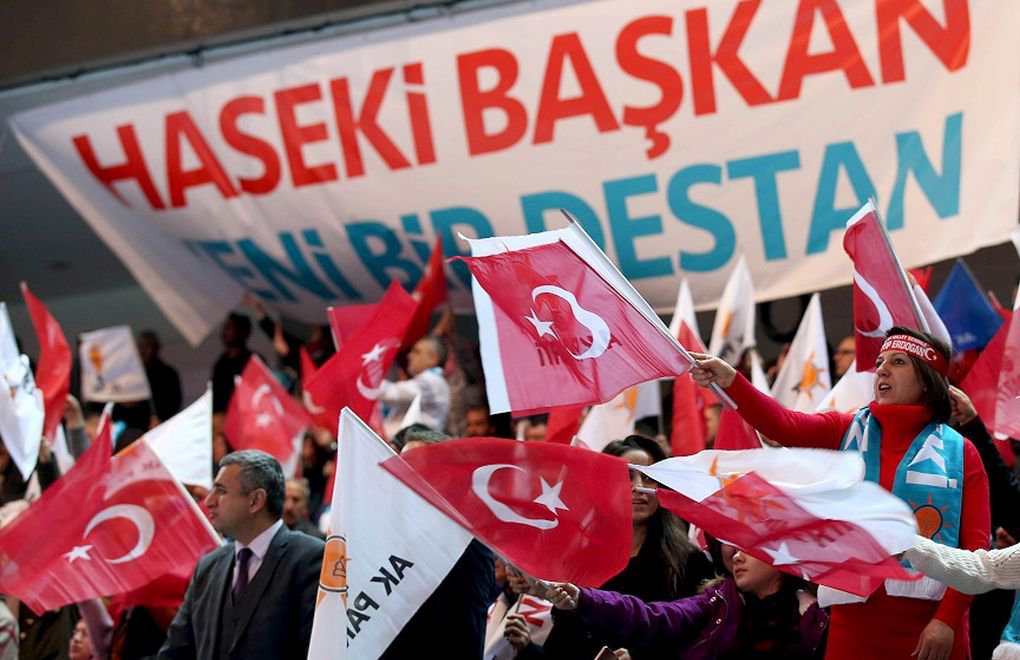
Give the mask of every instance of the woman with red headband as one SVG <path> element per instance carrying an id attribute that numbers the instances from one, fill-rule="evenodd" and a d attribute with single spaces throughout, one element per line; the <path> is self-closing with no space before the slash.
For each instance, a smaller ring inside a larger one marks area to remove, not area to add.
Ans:
<path id="1" fill-rule="evenodd" d="M 784 445 L 860 451 L 864 457 L 867 478 L 899 496 L 914 508 L 922 534 L 945 545 L 973 550 L 988 547 L 990 529 L 988 482 L 977 448 L 948 426 L 953 406 L 946 377 L 950 355 L 948 347 L 932 335 L 897 326 L 888 332 L 877 361 L 874 400 L 854 415 L 832 411 L 808 414 L 789 410 L 755 388 L 720 358 L 695 354 L 698 364 L 692 371 L 693 378 L 704 387 L 716 382 L 736 402 L 738 414 L 767 437 Z M 969 657 L 967 614 L 972 598 L 925 577 L 915 582 L 888 581 L 866 600 L 822 587 L 819 592 L 820 605 L 832 605 L 826 659 L 866 658 L 935 660 L 962 659 Z"/>

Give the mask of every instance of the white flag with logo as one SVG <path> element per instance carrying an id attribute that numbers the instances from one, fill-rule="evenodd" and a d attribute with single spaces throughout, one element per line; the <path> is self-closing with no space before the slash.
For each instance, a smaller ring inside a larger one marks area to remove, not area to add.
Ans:
<path id="1" fill-rule="evenodd" d="M 829 370 L 829 355 L 825 334 L 819 294 L 815 293 L 811 298 L 785 360 L 772 387 L 772 394 L 776 400 L 788 408 L 803 411 L 813 411 L 828 393 L 831 387 L 831 378 Z"/>
<path id="2" fill-rule="evenodd" d="M 42 393 L 35 386 L 28 358 L 20 354 L 5 303 L 0 302 L 0 373 L 6 386 L 0 394 L 0 436 L 18 470 L 26 481 L 36 466 L 45 414 Z"/>
<path id="3" fill-rule="evenodd" d="M 830 391 L 819 403 L 816 411 L 835 410 L 846 413 L 854 413 L 862 407 L 867 405 L 874 397 L 875 371 L 856 371 L 856 360 L 850 366 L 847 371 Z"/>
<path id="4" fill-rule="evenodd" d="M 163 423 L 147 432 L 144 436 L 145 440 L 175 478 L 182 483 L 211 489 L 213 480 L 212 465 L 212 392 L 208 387 L 206 392 L 186 408 Z"/>
<path id="5" fill-rule="evenodd" d="M 81 386 L 82 398 L 89 401 L 122 403 L 151 399 L 150 387 L 129 326 L 115 326 L 80 334 L 79 348 L 81 371 Z"/>
<path id="6" fill-rule="evenodd" d="M 741 254 L 724 290 L 716 315 L 709 346 L 709 352 L 732 364 L 737 364 L 745 350 L 755 345 L 755 294 L 754 285 L 744 257 Z"/>
<path id="7" fill-rule="evenodd" d="M 644 417 L 661 415 L 661 402 L 658 380 L 631 386 L 606 403 L 593 406 L 588 413 L 578 431 L 577 436 L 590 448 L 596 451 L 602 451 L 611 441 L 620 440 L 634 433 L 636 422 Z"/>
<path id="8" fill-rule="evenodd" d="M 3 386 L 0 392 L 0 434 L 11 458 L 24 480 L 28 480 L 36 466 L 42 435 L 45 412 L 42 392 L 36 387 L 27 356 L 21 355 L 16 359 L 3 367 Z"/>
<path id="9" fill-rule="evenodd" d="M 379 466 L 380 462 L 395 455 L 392 449 L 346 407 L 340 414 L 337 457 L 338 473 L 332 501 L 327 544 L 325 550 L 308 657 L 317 660 L 341 658 L 377 658 L 384 652 L 403 627 L 443 580 L 470 543 L 472 536 Z"/>

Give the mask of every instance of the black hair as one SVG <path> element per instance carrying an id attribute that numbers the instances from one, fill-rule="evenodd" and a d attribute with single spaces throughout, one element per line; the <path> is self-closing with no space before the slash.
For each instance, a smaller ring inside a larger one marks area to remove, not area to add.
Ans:
<path id="1" fill-rule="evenodd" d="M 242 489 L 242 494 L 246 495 L 257 489 L 263 489 L 266 493 L 266 511 L 275 518 L 279 518 L 282 514 L 285 495 L 285 481 L 280 463 L 272 456 L 265 452 L 258 450 L 240 450 L 226 455 L 219 463 L 220 470 L 232 464 L 240 467 L 240 481 Z"/>
<path id="2" fill-rule="evenodd" d="M 698 550 L 688 539 L 686 525 L 680 518 L 660 505 L 648 521 L 646 543 L 655 543 L 658 557 L 665 569 L 665 575 L 668 589 L 673 598 L 679 598 L 684 579 L 688 557 Z M 623 439 L 611 442 L 603 449 L 603 453 L 615 456 L 621 456 L 631 450 L 643 451 L 651 458 L 653 463 L 665 460 L 667 456 L 661 446 L 652 439 L 639 435 L 630 435 Z"/>

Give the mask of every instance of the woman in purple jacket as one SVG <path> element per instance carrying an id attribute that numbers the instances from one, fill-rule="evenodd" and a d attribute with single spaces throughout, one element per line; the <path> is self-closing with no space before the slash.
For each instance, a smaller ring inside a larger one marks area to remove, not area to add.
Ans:
<path id="1" fill-rule="evenodd" d="M 608 591 L 580 588 L 570 584 L 555 584 L 544 596 L 558 608 L 575 611 L 586 624 L 614 632 L 614 637 L 632 640 L 630 648 L 645 649 L 650 656 L 661 658 L 707 659 L 711 658 L 800 659 L 823 657 L 822 641 L 828 618 L 810 595 L 800 589 L 805 583 L 737 550 L 733 557 L 732 576 L 715 583 L 696 596 L 672 601 L 647 603 L 635 597 Z"/>

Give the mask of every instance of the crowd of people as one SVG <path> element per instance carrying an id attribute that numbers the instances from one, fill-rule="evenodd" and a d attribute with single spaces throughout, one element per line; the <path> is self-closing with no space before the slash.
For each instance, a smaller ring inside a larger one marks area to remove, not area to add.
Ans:
<path id="1" fill-rule="evenodd" d="M 694 536 L 687 523 L 659 505 L 652 480 L 632 470 L 632 548 L 626 568 L 597 589 L 545 582 L 506 564 L 481 543 L 472 542 L 454 568 L 393 642 L 385 657 L 404 658 L 427 652 L 450 658 L 576 658 L 918 658 L 922 660 L 975 657 L 1017 657 L 1020 630 L 1009 626 L 1011 595 L 993 597 L 994 617 L 971 617 L 975 593 L 1020 587 L 1020 554 L 1013 543 L 1020 533 L 1020 487 L 966 394 L 949 383 L 950 349 L 934 336 L 908 328 L 892 328 L 877 361 L 874 400 L 855 414 L 791 412 L 750 384 L 746 374 L 716 357 L 700 353 L 691 375 L 700 386 L 718 386 L 737 403 L 737 412 L 771 444 L 862 451 L 869 478 L 902 498 L 937 505 L 945 515 L 934 539 L 920 538 L 904 559 L 931 577 L 909 584 L 890 581 L 867 599 L 852 598 L 792 576 L 709 536 Z M 222 326 L 223 352 L 212 367 L 214 484 L 211 490 L 190 486 L 190 493 L 207 508 L 212 526 L 229 542 L 200 560 L 179 607 L 118 606 L 116 598 L 83 602 L 38 616 L 12 599 L 0 599 L 0 658 L 197 658 L 306 657 L 326 532 L 327 491 L 336 469 L 336 429 L 310 428 L 303 442 L 300 477 L 285 475 L 275 458 L 256 450 L 232 451 L 222 423 L 235 383 L 251 356 L 251 318 L 233 312 Z M 432 330 L 400 356 L 378 392 L 387 420 L 402 420 L 410 402 L 419 399 L 422 412 L 414 426 L 386 428 L 392 448 L 399 453 L 455 437 L 501 437 L 543 442 L 547 431 L 547 418 L 489 414 L 477 348 L 457 334 L 448 312 Z M 113 417 L 122 423 L 114 443 L 119 450 L 182 408 L 180 378 L 160 357 L 159 338 L 144 331 L 137 340 L 152 390 L 152 401 L 115 407 Z M 274 353 L 268 361 L 282 385 L 301 399 L 300 350 L 321 366 L 334 352 L 328 327 L 314 327 L 304 340 L 288 332 L 249 299 L 259 327 L 272 342 Z M 635 434 L 610 442 L 603 451 L 635 465 L 651 465 L 670 456 L 669 416 L 639 421 Z M 944 450 L 947 473 L 963 487 L 954 490 L 905 480 L 907 461 L 933 433 Z M 95 435 L 98 410 L 69 396 L 63 419 L 71 453 L 80 457 Z M 0 449 L 1 525 L 23 510 L 29 486 Z M 854 337 L 846 337 L 832 350 L 831 374 L 842 377 L 854 360 Z M 36 468 L 38 485 L 43 490 L 61 476 L 45 441 Z M 527 617 L 517 610 L 525 593 L 548 604 L 547 617 Z M 720 409 L 716 404 L 704 410 L 710 448 Z M 669 409 L 670 387 L 663 386 L 664 408 Z M 867 447 L 853 443 L 866 430 Z"/>

